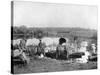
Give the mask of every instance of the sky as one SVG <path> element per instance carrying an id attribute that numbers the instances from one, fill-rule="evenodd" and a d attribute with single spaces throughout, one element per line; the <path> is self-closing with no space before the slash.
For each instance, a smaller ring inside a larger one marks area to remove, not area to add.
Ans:
<path id="1" fill-rule="evenodd" d="M 98 19 L 97 10 L 97 6 L 93 6 L 81 5 L 65 4 L 61 4 L 49 3 L 36 2 L 26 1 L 27 2 L 23 1 L 14 1 L 14 10 L 13 12 L 14 16 L 13 14 L 14 20 L 14 26 L 22 26 L 24 25 L 28 27 L 78 27 L 82 28 L 97 29 L 97 17 Z"/>

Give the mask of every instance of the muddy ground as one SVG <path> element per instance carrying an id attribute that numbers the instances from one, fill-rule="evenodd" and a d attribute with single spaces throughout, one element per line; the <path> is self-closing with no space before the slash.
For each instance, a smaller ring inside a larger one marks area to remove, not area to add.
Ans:
<path id="1" fill-rule="evenodd" d="M 52 72 L 63 71 L 67 71 L 80 70 L 84 70 L 97 69 L 97 62 L 93 62 L 83 63 L 79 63 L 71 62 L 67 60 L 59 60 L 48 58 L 31 58 L 30 63 L 29 64 L 25 66 L 19 65 L 15 65 L 14 68 L 14 73 L 16 74 L 29 73 L 33 73 L 48 72 Z"/>

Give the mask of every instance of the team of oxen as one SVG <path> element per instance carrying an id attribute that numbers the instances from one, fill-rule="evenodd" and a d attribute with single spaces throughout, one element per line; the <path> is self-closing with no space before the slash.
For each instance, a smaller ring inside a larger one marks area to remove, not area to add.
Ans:
<path id="1" fill-rule="evenodd" d="M 70 43 L 68 38 L 52 37 L 53 38 L 49 37 L 43 37 L 45 38 L 40 39 L 42 40 L 34 38 L 28 39 L 20 39 L 12 40 L 12 47 L 11 45 L 12 49 L 11 47 L 12 51 L 12 60 L 14 64 L 14 61 L 23 61 L 24 64 L 28 64 L 30 61 L 30 57 L 28 56 L 38 56 L 40 58 L 49 57 L 57 59 L 76 60 L 74 61 L 82 63 L 86 63 L 88 62 L 91 57 L 92 59 L 93 54 L 95 56 L 94 59 L 97 60 L 96 51 L 96 45 L 92 43 L 91 44 L 90 46 L 92 47 L 88 49 L 92 49 L 90 50 L 87 49 L 89 45 L 87 41 L 81 41 L 79 45 L 79 46 L 75 43 Z"/>

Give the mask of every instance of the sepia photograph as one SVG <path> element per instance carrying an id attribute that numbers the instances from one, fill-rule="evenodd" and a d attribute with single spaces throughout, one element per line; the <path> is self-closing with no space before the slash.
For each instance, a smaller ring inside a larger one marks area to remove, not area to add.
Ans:
<path id="1" fill-rule="evenodd" d="M 14 74 L 19 74 L 36 73 L 51 72 L 70 71 L 89 70 L 93 70 L 98 68 L 98 62 L 97 64 L 98 54 L 98 42 L 97 44 L 98 38 L 98 13 L 98 7 L 94 5 L 85 5 L 57 3 L 41 2 L 23 1 L 11 1 L 11 73 Z"/>

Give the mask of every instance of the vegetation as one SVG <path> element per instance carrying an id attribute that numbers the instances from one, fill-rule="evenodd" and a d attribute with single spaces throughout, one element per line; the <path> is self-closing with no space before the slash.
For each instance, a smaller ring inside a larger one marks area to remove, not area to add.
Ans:
<path id="1" fill-rule="evenodd" d="M 56 36 L 61 36 L 68 37 L 69 39 L 69 37 L 74 40 L 75 40 L 80 37 L 90 38 L 93 39 L 97 40 L 97 32 L 98 31 L 89 29 L 75 28 L 55 28 L 57 27 L 53 28 L 52 27 L 50 28 L 51 27 L 43 28 L 38 28 L 34 27 L 28 28 L 24 26 L 18 27 L 15 26 L 10 28 L 13 30 L 11 31 L 13 34 L 13 38 L 17 38 L 26 37 L 24 36 L 28 37 L 26 38 L 33 37 L 42 38 L 44 36 L 51 36 L 49 37 Z M 40 33 L 42 34 L 41 37 L 40 37 L 35 34 Z"/>

